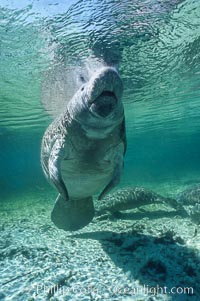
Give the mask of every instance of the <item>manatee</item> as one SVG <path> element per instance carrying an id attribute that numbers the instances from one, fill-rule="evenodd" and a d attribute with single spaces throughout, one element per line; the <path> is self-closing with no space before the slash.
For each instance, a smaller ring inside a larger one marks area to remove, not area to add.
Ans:
<path id="1" fill-rule="evenodd" d="M 101 199 L 115 186 L 119 183 L 123 168 L 124 157 L 126 149 L 126 139 L 124 109 L 122 101 L 123 85 L 117 70 L 113 67 L 104 66 L 97 71 L 87 82 L 85 82 L 66 105 L 62 113 L 50 125 L 43 136 L 41 150 L 41 164 L 46 178 L 52 183 L 59 193 L 57 198 L 51 215 L 51 219 L 58 228 L 68 231 L 77 230 L 85 226 L 93 219 L 94 213 L 94 208 L 92 196 L 99 193 L 99 199 Z"/>
<path id="2" fill-rule="evenodd" d="M 197 203 L 199 203 L 200 205 L 200 184 L 196 184 L 196 185 L 191 186 L 187 188 L 178 194 L 176 198 L 179 203 L 183 205 L 193 205 Z"/>
<path id="3" fill-rule="evenodd" d="M 141 206 L 156 203 L 161 203 L 168 204 L 174 208 L 179 210 L 179 205 L 175 199 L 161 196 L 160 194 L 154 192 L 143 187 L 127 187 L 120 189 L 113 193 L 106 196 L 105 197 L 99 205 L 97 211 L 100 214 L 105 211 L 110 211 L 111 213 L 115 213 L 120 211 L 124 211 L 129 209 L 133 209 Z"/>
<path id="4" fill-rule="evenodd" d="M 141 206 L 152 204 L 161 203 L 169 205 L 177 211 L 181 216 L 190 218 L 192 222 L 196 224 L 200 224 L 200 185 L 195 185 L 195 186 L 188 188 L 179 194 L 174 198 L 161 196 L 160 194 L 154 192 L 143 187 L 127 187 L 120 189 L 115 192 L 111 194 L 106 195 L 99 205 L 99 202 L 96 209 L 96 214 L 97 216 L 101 215 L 107 211 L 113 214 L 131 209 L 137 208 Z"/>
<path id="5" fill-rule="evenodd" d="M 184 206 L 184 207 L 192 221 L 197 224 L 200 224 L 200 184 L 196 184 L 187 188 L 177 195 L 176 199 L 180 206 Z"/>

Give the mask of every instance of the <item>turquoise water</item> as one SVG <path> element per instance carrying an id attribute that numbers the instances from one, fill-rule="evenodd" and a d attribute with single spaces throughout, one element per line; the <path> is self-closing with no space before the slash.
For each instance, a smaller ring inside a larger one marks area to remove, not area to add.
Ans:
<path id="1" fill-rule="evenodd" d="M 199 52 L 200 26 L 200 9 L 198 1 L 142 1 L 104 1 L 19 1 L 8 1 L 3 0 L 0 5 L 1 23 L 0 31 L 1 39 L 1 65 L 0 108 L 1 120 L 0 137 L 1 195 L 7 196 L 46 185 L 41 171 L 39 159 L 41 138 L 51 119 L 41 102 L 52 102 L 51 98 L 43 92 L 44 84 L 56 94 L 58 100 L 62 93 L 60 86 L 49 87 L 47 73 L 52 74 L 57 66 L 63 65 L 68 67 L 66 90 L 70 92 L 66 99 L 70 98 L 79 86 L 72 81 L 76 74 L 76 69 L 72 74 L 70 67 L 84 69 L 84 63 L 92 54 L 108 63 L 117 64 L 124 83 L 124 100 L 127 128 L 128 149 L 125 160 L 125 167 L 122 185 L 166 181 L 184 181 L 188 178 L 198 182 L 200 162 L 198 157 L 200 147 L 198 134 L 200 129 L 199 106 L 200 57 Z"/>
<path id="2" fill-rule="evenodd" d="M 0 186 L 0 267 L 2 278 L 0 282 L 0 300 L 47 300 L 68 300 L 80 300 L 79 296 L 75 299 L 57 296 L 53 299 L 49 293 L 45 295 L 43 290 L 37 295 L 35 285 L 41 285 L 41 281 L 57 283 L 57 275 L 63 275 L 66 267 L 74 272 L 74 265 L 78 276 L 77 283 L 90 281 L 98 284 L 97 274 L 104 281 L 111 283 L 116 276 L 135 285 L 150 285 L 193 286 L 196 292 L 192 301 L 198 301 L 200 295 L 199 286 L 199 228 L 188 218 L 177 216 L 175 211 L 161 207 L 155 213 L 151 206 L 147 209 L 123 215 L 121 219 L 116 217 L 95 217 L 94 221 L 78 236 L 60 231 L 54 227 L 50 220 L 50 215 L 57 193 L 46 180 L 43 174 L 40 162 L 40 152 L 42 137 L 47 127 L 63 108 L 80 86 L 80 76 L 88 77 L 88 68 L 97 69 L 100 61 L 117 66 L 124 85 L 123 101 L 125 110 L 127 138 L 127 148 L 123 174 L 119 188 L 138 185 L 160 193 L 165 196 L 174 196 L 185 188 L 200 182 L 200 50 L 200 2 L 193 0 L 145 0 L 141 1 L 123 0 L 31 0 L 0 0 Z M 106 291 L 108 297 L 86 295 L 82 300 L 119 300 L 117 296 Z M 154 296 L 156 300 L 181 300 L 188 301 L 188 296 L 180 296 Z M 147 301 L 154 300 L 141 295 L 140 300 Z M 136 300 L 130 299 L 124 293 L 122 301 Z M 166 279 L 160 271 L 164 269 L 166 264 Z M 40 266 L 44 270 L 32 275 L 30 271 L 37 272 Z M 159 260 L 155 266 L 151 256 Z M 22 278 L 28 272 L 31 278 Z M 77 281 L 72 277 L 72 286 Z M 158 280 L 154 278 L 154 274 L 158 275 Z M 91 273 L 88 277 L 88 267 Z"/>

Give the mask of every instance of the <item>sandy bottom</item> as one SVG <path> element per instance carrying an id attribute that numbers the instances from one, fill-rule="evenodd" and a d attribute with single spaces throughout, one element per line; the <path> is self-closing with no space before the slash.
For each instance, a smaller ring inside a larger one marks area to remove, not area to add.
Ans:
<path id="1" fill-rule="evenodd" d="M 116 216 L 108 214 L 101 216 L 96 216 L 88 226 L 79 231 L 73 232 L 65 232 L 56 228 L 50 221 L 50 213 L 53 206 L 54 195 L 47 197 L 44 192 L 39 194 L 26 194 L 0 203 L 0 300 L 16 300 L 20 301 L 43 300 L 71 300 L 87 301 L 92 300 L 130 301 L 135 300 L 139 301 L 168 300 L 188 300 L 195 301 L 200 300 L 200 229 L 187 217 L 177 215 L 175 210 L 167 206 L 143 206 L 136 210 L 130 210 Z M 164 184 L 157 188 L 157 192 L 162 192 L 169 195 L 172 190 L 174 194 L 184 188 L 173 184 Z"/>

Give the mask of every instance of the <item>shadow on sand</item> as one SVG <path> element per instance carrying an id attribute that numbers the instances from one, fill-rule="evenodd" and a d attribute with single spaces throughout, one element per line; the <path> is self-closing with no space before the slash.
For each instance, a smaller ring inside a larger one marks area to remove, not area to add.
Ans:
<path id="1" fill-rule="evenodd" d="M 173 231 L 168 231 L 157 237 L 140 233 L 136 231 L 131 232 L 118 233 L 107 231 L 100 231 L 83 233 L 74 235 L 72 236 L 81 239 L 92 239 L 100 241 L 104 250 L 110 257 L 116 266 L 120 267 L 132 281 L 138 281 L 141 286 L 151 295 L 159 293 L 166 294 L 167 300 L 180 301 L 178 300 L 185 301 L 189 300 L 196 301 L 200 299 L 200 288 L 199 284 L 200 274 L 200 257 L 192 250 L 186 247 L 184 240 L 179 237 L 173 236 Z"/>

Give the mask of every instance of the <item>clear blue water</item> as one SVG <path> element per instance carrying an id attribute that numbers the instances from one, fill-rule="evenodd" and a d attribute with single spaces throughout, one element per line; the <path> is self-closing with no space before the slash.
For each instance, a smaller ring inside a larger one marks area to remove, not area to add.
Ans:
<path id="1" fill-rule="evenodd" d="M 42 103 L 52 103 L 52 97 L 44 89 L 44 82 L 46 88 L 56 95 L 56 102 L 62 95 L 62 86 L 52 84 L 47 75 L 52 76 L 58 66 L 64 65 L 67 69 L 65 86 L 69 93 L 65 98 L 70 98 L 76 90 L 78 84 L 74 82 L 77 66 L 84 71 L 84 63 L 92 54 L 109 63 L 117 64 L 124 83 L 124 100 L 127 128 L 128 149 L 125 160 L 125 167 L 122 185 L 166 181 L 182 181 L 188 177 L 198 182 L 200 178 L 199 142 L 200 118 L 200 94 L 199 90 L 200 76 L 200 7 L 198 1 L 131 1 L 50 1 L 12 1 L 0 0 L 0 55 L 1 59 L 0 78 L 0 160 L 1 172 L 0 176 L 1 194 L 4 198 L 29 189 L 33 191 L 38 187 L 47 185 L 41 171 L 40 162 L 40 149 L 41 137 L 51 120 Z M 75 71 L 71 71 L 72 65 Z"/>
<path id="2" fill-rule="evenodd" d="M 49 288 L 60 283 L 63 288 L 86 287 L 92 283 L 96 287 L 103 285 L 103 296 L 87 293 L 81 300 L 120 300 L 124 301 L 137 300 L 129 297 L 126 292 L 118 295 L 107 289 L 118 285 L 126 288 L 127 284 L 134 288 L 143 286 L 194 287 L 194 295 L 180 294 L 138 295 L 139 300 L 148 301 L 152 300 L 197 301 L 200 295 L 199 286 L 200 239 L 199 228 L 188 216 L 180 215 L 173 209 L 163 205 L 138 209 L 116 216 L 96 216 L 90 225 L 77 233 L 65 232 L 56 228 L 50 220 L 50 215 L 57 193 L 47 182 L 42 172 L 40 161 L 41 140 L 45 130 L 80 86 L 79 75 L 88 76 L 88 68 L 97 69 L 99 59 L 110 65 L 117 65 L 124 84 L 124 102 L 128 145 L 122 179 L 119 187 L 140 185 L 167 196 L 174 196 L 190 184 L 200 183 L 200 41 L 200 2 L 196 0 L 56 0 L 0 0 L 0 276 L 0 300 L 38 301 L 43 300 L 80 300 L 80 294 L 67 294 L 60 296 L 58 290 L 52 294 L 48 290 L 44 293 L 43 283 Z M 199 220 L 199 209 L 195 207 L 194 215 Z"/>

